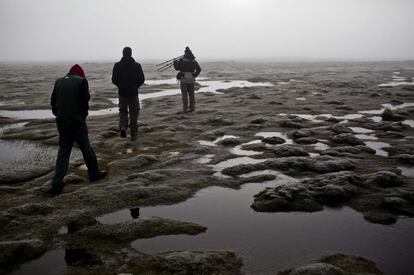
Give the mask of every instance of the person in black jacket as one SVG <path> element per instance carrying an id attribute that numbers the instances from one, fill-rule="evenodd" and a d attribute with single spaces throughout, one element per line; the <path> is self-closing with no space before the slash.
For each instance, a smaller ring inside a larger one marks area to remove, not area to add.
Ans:
<path id="1" fill-rule="evenodd" d="M 132 51 L 130 47 L 125 47 L 123 50 L 123 58 L 113 66 L 112 81 L 118 88 L 119 104 L 119 125 L 121 137 L 126 137 L 126 131 L 128 127 L 128 108 L 130 118 L 129 120 L 131 140 L 136 140 L 138 130 L 137 123 L 140 107 L 138 95 L 138 88 L 144 83 L 145 79 L 141 65 L 132 58 Z"/>
<path id="2" fill-rule="evenodd" d="M 51 188 L 45 191 L 51 195 L 57 195 L 61 193 L 64 185 L 63 181 L 68 169 L 70 155 L 74 142 L 76 142 L 83 155 L 88 171 L 90 182 L 96 181 L 106 176 L 108 172 L 99 170 L 95 153 L 89 142 L 88 133 L 88 129 L 86 123 L 86 118 L 88 114 L 90 96 L 89 92 L 88 81 L 86 80 L 84 71 L 78 64 L 74 64 L 66 76 L 58 79 L 55 83 L 51 98 L 52 113 L 56 116 L 56 122 L 59 135 L 59 149 L 56 162 L 55 174 L 51 183 Z"/>
<path id="3" fill-rule="evenodd" d="M 180 80 L 181 94 L 182 92 L 183 112 L 185 113 L 190 112 L 194 112 L 195 108 L 195 98 L 194 94 L 195 78 L 201 73 L 201 69 L 198 63 L 195 59 L 195 57 L 189 47 L 186 47 L 184 56 L 179 59 L 174 61 L 174 66 L 175 70 L 180 71 L 176 78 Z M 187 104 L 189 100 L 189 105 Z"/>

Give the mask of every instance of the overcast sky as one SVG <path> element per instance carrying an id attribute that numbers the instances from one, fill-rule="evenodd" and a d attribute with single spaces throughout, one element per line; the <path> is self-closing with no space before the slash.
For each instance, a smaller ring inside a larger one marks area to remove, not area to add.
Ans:
<path id="1" fill-rule="evenodd" d="M 414 0 L 138 0 L 0 0 L 0 61 L 48 61 L 113 60 L 119 59 L 123 46 L 132 46 L 134 57 L 139 60 L 172 58 L 181 54 L 187 44 L 199 59 L 279 58 L 363 59 L 367 60 L 414 59 Z"/>

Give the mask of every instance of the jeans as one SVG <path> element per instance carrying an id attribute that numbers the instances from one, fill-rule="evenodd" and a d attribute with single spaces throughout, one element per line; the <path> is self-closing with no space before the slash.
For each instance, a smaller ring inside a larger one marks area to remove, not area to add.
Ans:
<path id="1" fill-rule="evenodd" d="M 191 84 L 187 83 L 181 83 L 181 88 L 183 107 L 183 112 L 185 113 L 189 111 L 192 112 L 195 110 L 195 104 L 194 87 L 194 83 Z M 189 102 L 189 107 L 188 104 L 188 100 Z"/>
<path id="2" fill-rule="evenodd" d="M 119 96 L 119 128 L 122 130 L 127 130 L 128 126 L 128 109 L 129 111 L 129 125 L 131 129 L 131 136 L 136 136 L 138 131 L 137 122 L 140 109 L 140 105 L 139 103 L 138 96 L 128 97 Z"/>
<path id="3" fill-rule="evenodd" d="M 74 142 L 78 143 L 78 146 L 82 153 L 85 163 L 88 168 L 88 173 L 91 178 L 99 173 L 97 161 L 95 153 L 89 142 L 88 133 L 88 129 L 86 123 L 82 122 L 68 128 L 64 127 L 58 125 L 59 139 L 59 149 L 56 162 L 55 174 L 51 184 L 53 189 L 61 189 L 63 186 L 63 180 L 66 174 L 68 169 L 70 156 L 71 152 Z"/>

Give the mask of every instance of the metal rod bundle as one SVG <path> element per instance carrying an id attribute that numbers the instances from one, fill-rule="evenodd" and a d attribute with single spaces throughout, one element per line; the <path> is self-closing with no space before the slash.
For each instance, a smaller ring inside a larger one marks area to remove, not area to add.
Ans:
<path id="1" fill-rule="evenodd" d="M 168 69 L 173 66 L 174 62 L 179 59 L 183 57 L 183 54 L 182 56 L 176 57 L 169 60 L 168 60 L 156 65 L 156 66 L 160 66 L 157 70 L 157 71 L 162 72 Z"/>

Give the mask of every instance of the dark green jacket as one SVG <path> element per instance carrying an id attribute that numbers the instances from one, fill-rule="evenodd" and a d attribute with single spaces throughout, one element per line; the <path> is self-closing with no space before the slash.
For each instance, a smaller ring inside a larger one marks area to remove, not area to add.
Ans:
<path id="1" fill-rule="evenodd" d="M 69 128 L 84 122 L 88 114 L 89 105 L 88 104 L 90 97 L 87 79 L 77 75 L 68 73 L 66 76 L 56 80 L 51 98 L 52 111 L 56 118 L 58 127 L 65 128 Z"/>

